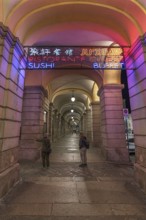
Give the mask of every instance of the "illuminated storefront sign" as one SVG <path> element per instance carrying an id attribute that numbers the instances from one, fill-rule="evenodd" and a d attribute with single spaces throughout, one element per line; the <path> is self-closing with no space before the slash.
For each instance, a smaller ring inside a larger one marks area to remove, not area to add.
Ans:
<path id="1" fill-rule="evenodd" d="M 73 68 L 82 69 L 80 68 L 89 69 L 122 69 L 124 64 L 123 57 L 123 48 L 117 47 L 84 47 L 46 47 L 48 46 L 43 47 L 39 46 L 40 47 L 27 47 L 27 69 L 69 69 L 67 68 L 75 69 Z"/>

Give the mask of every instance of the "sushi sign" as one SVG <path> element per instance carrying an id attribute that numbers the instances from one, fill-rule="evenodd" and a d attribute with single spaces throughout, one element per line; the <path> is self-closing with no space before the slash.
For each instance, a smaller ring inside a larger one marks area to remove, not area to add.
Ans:
<path id="1" fill-rule="evenodd" d="M 76 47 L 78 46 L 71 47 L 63 46 L 65 47 L 44 46 L 40 46 L 38 47 L 28 47 L 26 48 L 27 52 L 27 69 L 33 70 L 36 69 L 122 69 L 123 67 L 123 48 L 119 47 Z"/>

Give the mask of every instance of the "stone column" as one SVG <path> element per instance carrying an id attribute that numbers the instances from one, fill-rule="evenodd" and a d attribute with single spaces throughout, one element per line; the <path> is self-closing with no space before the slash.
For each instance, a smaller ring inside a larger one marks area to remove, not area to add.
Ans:
<path id="1" fill-rule="evenodd" d="M 131 108 L 131 112 L 132 116 L 134 132 L 134 136 L 136 148 L 136 162 L 134 166 L 135 166 L 135 177 L 137 181 L 144 190 L 146 193 L 146 33 L 145 35 L 137 40 L 127 55 L 126 62 L 126 68 L 128 68 L 127 73 L 129 92 Z"/>
<path id="2" fill-rule="evenodd" d="M 110 161 L 121 162 L 125 162 L 129 161 L 128 150 L 126 146 L 125 129 L 123 114 L 123 106 L 121 90 L 123 89 L 123 85 L 113 85 L 107 84 L 102 87 L 99 91 L 100 100 L 101 104 L 101 129 L 102 145 L 102 149 L 104 153 L 106 159 Z"/>
<path id="3" fill-rule="evenodd" d="M 101 147 L 101 135 L 100 126 L 101 122 L 100 124 L 101 119 L 100 108 L 100 102 L 98 101 L 93 102 L 91 103 L 92 111 L 92 123 L 93 129 L 92 127 L 93 131 L 93 146 L 96 147 Z"/>
<path id="4" fill-rule="evenodd" d="M 80 131 L 83 131 L 83 114 L 80 121 Z"/>
<path id="5" fill-rule="evenodd" d="M 93 137 L 92 122 L 92 113 L 91 109 L 87 109 L 86 112 L 86 135 L 88 139 L 90 142 L 91 144 L 93 141 Z"/>
<path id="6" fill-rule="evenodd" d="M 52 111 L 53 109 L 52 114 L 52 140 L 54 143 L 55 139 L 55 111 L 53 110 L 55 110 L 53 106 L 53 108 Z"/>
<path id="7" fill-rule="evenodd" d="M 35 160 L 39 158 L 40 156 L 40 149 L 41 143 L 34 141 L 34 139 L 43 137 L 44 127 L 44 104 L 45 96 L 47 95 L 45 90 L 44 90 L 42 86 L 26 86 L 24 90 L 22 118 L 21 132 L 20 151 L 20 159 Z"/>
<path id="8" fill-rule="evenodd" d="M 26 60 L 25 55 L 23 48 L 17 38 L 12 35 L 8 28 L 4 26 L 0 22 L 0 198 L 4 196 L 19 180 L 19 170 L 18 157 L 19 141 L 21 121 L 22 104 L 23 100 L 23 95 L 25 72 L 25 64 Z"/>
<path id="9" fill-rule="evenodd" d="M 50 105 L 48 98 L 49 97 L 45 97 L 44 103 L 44 107 L 43 108 L 45 113 L 47 113 L 43 115 L 45 116 L 46 114 L 46 123 L 44 119 L 44 133 L 48 133 L 49 135 L 49 103 Z M 47 96 L 47 91 L 46 94 Z"/>
<path id="10" fill-rule="evenodd" d="M 49 132 L 48 132 L 51 140 L 52 142 L 52 128 L 53 114 L 53 103 L 50 103 L 49 106 Z"/>
<path id="11" fill-rule="evenodd" d="M 57 109 L 54 109 L 54 117 L 53 121 L 54 131 L 54 141 L 56 141 L 58 137 L 58 113 Z"/>
<path id="12" fill-rule="evenodd" d="M 64 119 L 65 131 L 65 135 L 69 133 L 69 125 Z"/>
<path id="13" fill-rule="evenodd" d="M 65 122 L 63 117 L 61 117 L 61 121 L 62 127 L 61 132 L 63 137 L 65 134 Z"/>
<path id="14" fill-rule="evenodd" d="M 86 113 L 83 113 L 83 130 L 82 130 L 85 135 L 86 135 L 87 128 L 86 125 Z"/>
<path id="15" fill-rule="evenodd" d="M 58 138 L 62 137 L 61 136 L 61 114 L 59 112 L 58 117 Z"/>

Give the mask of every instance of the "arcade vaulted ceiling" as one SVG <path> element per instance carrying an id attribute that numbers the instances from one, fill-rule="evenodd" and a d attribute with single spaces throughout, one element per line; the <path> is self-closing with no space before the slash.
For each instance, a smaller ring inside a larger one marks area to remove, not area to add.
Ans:
<path id="1" fill-rule="evenodd" d="M 81 45 L 94 46 L 103 45 L 108 46 L 114 42 L 120 45 L 132 45 L 135 40 L 146 32 L 146 0 L 68 0 L 0 0 L 0 20 L 4 25 L 9 27 L 13 34 L 18 37 L 23 45 L 50 45 L 56 46 L 67 45 L 74 46 Z M 62 112 L 66 112 L 68 100 L 72 93 L 73 90 L 78 100 L 77 106 L 79 114 L 83 110 L 86 105 L 92 101 L 96 100 L 94 93 L 97 93 L 98 87 L 94 77 L 89 77 L 90 73 L 86 74 L 77 74 L 73 71 L 66 73 L 68 74 L 59 73 L 55 73 L 52 71 L 49 78 L 49 86 L 53 100 L 56 105 Z"/>

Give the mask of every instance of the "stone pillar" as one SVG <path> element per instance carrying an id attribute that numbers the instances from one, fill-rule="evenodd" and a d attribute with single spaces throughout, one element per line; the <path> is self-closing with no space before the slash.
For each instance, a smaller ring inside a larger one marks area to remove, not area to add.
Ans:
<path id="1" fill-rule="evenodd" d="M 52 129 L 53 115 L 53 103 L 50 103 L 49 106 L 49 132 L 48 132 L 51 140 L 52 142 Z"/>
<path id="2" fill-rule="evenodd" d="M 80 121 L 80 131 L 83 131 L 83 114 Z"/>
<path id="3" fill-rule="evenodd" d="M 134 164 L 135 170 L 135 177 L 137 181 L 144 190 L 146 194 L 146 33 L 144 36 L 138 39 L 132 47 L 127 56 L 126 59 L 127 76 L 128 82 L 130 100 L 131 108 L 132 119 L 133 121 L 134 135 L 136 150 L 136 163 Z"/>
<path id="4" fill-rule="evenodd" d="M 23 48 L 17 38 L 13 36 L 9 29 L 4 26 L 0 22 L 0 198 L 4 196 L 19 180 L 19 170 L 18 157 L 19 141 L 21 121 L 22 104 L 23 100 L 23 95 L 25 72 L 25 64 L 26 60 Z"/>
<path id="5" fill-rule="evenodd" d="M 58 138 L 62 137 L 61 136 L 61 114 L 59 112 L 58 117 Z"/>
<path id="6" fill-rule="evenodd" d="M 56 141 L 57 141 L 58 137 L 58 113 L 57 109 L 54 109 L 54 115 L 53 120 L 54 132 L 54 136 L 53 140 Z"/>
<path id="7" fill-rule="evenodd" d="M 66 135 L 65 134 L 65 122 L 63 117 L 61 117 L 61 125 L 62 123 L 61 130 L 62 136 Z"/>
<path id="8" fill-rule="evenodd" d="M 100 126 L 101 122 L 100 124 L 101 119 L 100 108 L 100 102 L 98 101 L 93 102 L 91 103 L 92 109 L 92 123 L 93 129 L 92 127 L 93 131 L 93 147 L 101 147 L 101 135 Z"/>
<path id="9" fill-rule="evenodd" d="M 54 143 L 55 139 L 55 114 L 54 107 L 53 105 L 52 114 L 52 140 Z"/>
<path id="10" fill-rule="evenodd" d="M 69 133 L 69 126 L 68 121 L 67 123 L 64 119 L 65 131 L 65 135 Z"/>
<path id="11" fill-rule="evenodd" d="M 86 135 L 88 139 L 90 142 L 91 144 L 93 141 L 93 137 L 92 122 L 92 113 L 91 109 L 87 109 L 86 112 Z"/>
<path id="12" fill-rule="evenodd" d="M 47 113 L 43 115 L 45 116 L 46 114 L 46 122 L 44 117 L 44 133 L 48 133 L 49 135 L 49 102 L 48 97 L 45 97 L 44 105 L 43 109 L 44 107 L 44 112 Z M 47 96 L 47 91 L 46 94 Z"/>
<path id="13" fill-rule="evenodd" d="M 20 156 L 19 154 L 20 159 L 35 160 L 39 158 L 40 156 L 40 149 L 41 143 L 34 141 L 34 139 L 43 137 L 44 127 L 44 104 L 45 96 L 47 95 L 45 90 L 40 86 L 26 86 L 24 90 L 22 118 L 21 132 L 20 151 Z"/>
<path id="14" fill-rule="evenodd" d="M 101 104 L 101 129 L 102 145 L 102 149 L 104 153 L 106 159 L 110 161 L 121 162 L 125 162 L 129 161 L 129 159 L 128 150 L 126 146 L 125 129 L 123 114 L 123 106 L 121 90 L 123 89 L 123 85 L 113 85 L 107 84 L 102 87 L 99 91 L 100 100 Z"/>
<path id="15" fill-rule="evenodd" d="M 83 113 L 83 130 L 82 130 L 85 135 L 86 135 L 87 128 L 86 125 L 86 113 Z"/>

